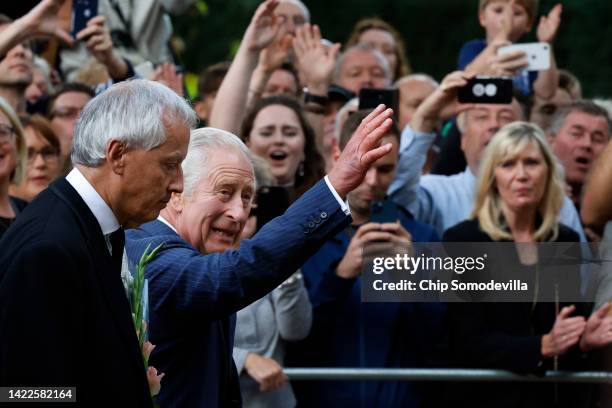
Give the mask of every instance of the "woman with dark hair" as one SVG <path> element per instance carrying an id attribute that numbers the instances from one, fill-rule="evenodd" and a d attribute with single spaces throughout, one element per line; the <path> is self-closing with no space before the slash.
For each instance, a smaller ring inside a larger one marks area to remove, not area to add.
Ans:
<path id="1" fill-rule="evenodd" d="M 307 121 L 302 107 L 295 99 L 282 95 L 262 99 L 250 110 L 242 124 L 241 136 L 252 152 L 264 158 L 270 164 L 271 170 L 279 186 L 288 187 L 292 201 L 296 199 L 324 176 L 324 160 L 316 148 L 314 131 Z"/>
<path id="2" fill-rule="evenodd" d="M 47 119 L 39 115 L 34 115 L 30 117 L 26 116 L 20 117 L 24 130 L 27 155 L 27 160 L 26 175 L 19 184 L 11 184 L 9 193 L 13 196 L 29 202 L 49 185 L 54 180 L 60 175 L 60 144 Z"/>
<path id="3" fill-rule="evenodd" d="M 357 22 L 345 46 L 345 49 L 358 44 L 368 44 L 379 50 L 386 58 L 393 76 L 393 81 L 398 79 L 411 73 L 411 68 L 405 52 L 405 45 L 400 33 L 388 23 L 378 18 L 366 18 Z"/>
<path id="4" fill-rule="evenodd" d="M 9 189 L 10 183 L 19 183 L 23 179 L 25 171 L 25 149 L 24 132 L 20 122 L 15 112 L 5 99 L 0 96 L 0 237 L 4 234 L 16 217 L 25 207 L 28 203 L 9 195 Z"/>

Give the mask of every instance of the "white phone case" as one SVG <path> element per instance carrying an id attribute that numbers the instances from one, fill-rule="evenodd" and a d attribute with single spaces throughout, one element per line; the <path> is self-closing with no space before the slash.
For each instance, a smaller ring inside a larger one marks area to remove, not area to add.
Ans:
<path id="1" fill-rule="evenodd" d="M 520 50 L 521 51 L 525 52 L 529 64 L 526 69 L 529 71 L 537 71 L 548 70 L 550 67 L 550 45 L 547 43 L 527 43 L 523 44 L 513 44 L 506 46 L 500 47 L 497 52 L 497 55 L 501 55 Z"/>

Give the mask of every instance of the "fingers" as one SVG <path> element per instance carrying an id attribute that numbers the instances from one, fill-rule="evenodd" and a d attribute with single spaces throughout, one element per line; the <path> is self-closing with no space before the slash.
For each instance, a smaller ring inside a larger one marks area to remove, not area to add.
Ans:
<path id="1" fill-rule="evenodd" d="M 475 74 L 469 74 L 462 71 L 454 71 L 446 76 L 443 80 L 440 86 L 440 91 L 447 93 L 452 90 L 462 87 L 466 85 L 468 80 L 472 78 Z"/>
<path id="2" fill-rule="evenodd" d="M 380 139 L 384 136 L 392 125 L 393 121 L 390 117 L 393 112 L 390 108 L 370 123 L 366 125 L 365 130 L 364 128 L 365 135 L 360 146 L 360 150 L 363 154 L 369 151 L 380 143 Z"/>
<path id="3" fill-rule="evenodd" d="M 395 235 L 391 233 L 387 232 L 379 231 L 371 231 L 362 235 L 361 240 L 362 244 L 364 244 L 375 241 L 383 241 L 388 242 L 393 241 Z"/>
<path id="4" fill-rule="evenodd" d="M 53 34 L 57 38 L 65 43 L 70 46 L 73 46 L 74 42 L 74 41 L 73 37 L 64 30 L 58 27 L 59 28 L 56 28 Z"/>
<path id="5" fill-rule="evenodd" d="M 329 57 L 333 60 L 331 61 L 335 61 L 337 57 L 341 47 L 341 44 L 339 43 L 335 43 L 330 48 L 328 52 L 329 52 Z"/>
<path id="6" fill-rule="evenodd" d="M 608 313 L 608 312 L 610 308 L 610 302 L 607 302 L 594 313 L 595 316 L 601 319 L 604 319 Z"/>
<path id="7" fill-rule="evenodd" d="M 279 4 L 279 0 L 266 0 L 265 2 L 260 5 L 257 9 L 253 18 L 253 20 L 257 20 L 263 16 L 265 15 L 272 16 L 274 11 L 278 5 Z"/>
<path id="8" fill-rule="evenodd" d="M 89 25 L 77 33 L 76 38 L 76 40 L 80 41 L 90 36 L 95 35 L 101 34 L 103 32 L 103 28 L 101 26 L 97 25 Z"/>
<path id="9" fill-rule="evenodd" d="M 393 233 L 399 238 L 408 239 L 406 240 L 412 241 L 412 237 L 410 233 L 403 227 L 399 221 L 393 223 L 385 223 L 381 224 L 381 230 Z"/>
<path id="10" fill-rule="evenodd" d="M 557 319 L 564 319 L 568 317 L 569 315 L 575 311 L 575 305 L 571 305 L 563 308 L 562 309 L 559 313 L 557 317 Z"/>
<path id="11" fill-rule="evenodd" d="M 373 117 L 372 114 L 368 115 L 361 123 L 356 133 L 362 133 L 364 134 L 363 138 L 366 138 L 382 125 L 386 120 L 392 116 L 393 110 L 389 108 L 389 109 L 384 110 L 385 106 L 381 104 L 371 113 L 377 113 Z"/>
<path id="12" fill-rule="evenodd" d="M 362 156 L 362 163 L 369 167 L 373 163 L 390 152 L 392 150 L 392 146 L 391 142 L 386 144 L 368 152 Z M 387 128 L 391 126 L 391 121 L 390 119 Z"/>
<path id="13" fill-rule="evenodd" d="M 356 238 L 360 238 L 365 234 L 371 231 L 379 231 L 381 228 L 381 224 L 372 222 L 365 224 L 358 228 L 358 229 L 355 235 Z"/>

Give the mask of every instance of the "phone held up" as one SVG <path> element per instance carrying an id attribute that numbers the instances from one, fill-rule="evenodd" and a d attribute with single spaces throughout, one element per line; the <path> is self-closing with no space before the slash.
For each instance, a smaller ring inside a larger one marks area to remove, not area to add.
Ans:
<path id="1" fill-rule="evenodd" d="M 370 221 L 376 223 L 396 223 L 399 219 L 399 212 L 396 205 L 390 200 L 385 200 L 381 201 L 372 201 L 370 208 Z"/>
<path id="2" fill-rule="evenodd" d="M 393 109 L 394 115 L 394 121 L 399 113 L 399 90 L 397 89 L 362 88 L 358 94 L 359 103 L 358 110 L 374 110 L 378 105 L 383 104 L 388 108 Z"/>
<path id="3" fill-rule="evenodd" d="M 547 43 L 535 43 L 512 44 L 500 47 L 497 51 L 497 55 L 503 55 L 511 52 L 520 51 L 524 52 L 528 65 L 525 69 L 528 71 L 541 71 L 550 69 L 550 63 L 551 59 L 550 54 L 550 45 Z"/>
<path id="4" fill-rule="evenodd" d="M 87 22 L 98 14 L 98 0 L 73 0 L 72 12 L 71 19 L 71 34 L 73 38 L 76 38 L 76 35 L 87 26 Z"/>
<path id="5" fill-rule="evenodd" d="M 512 79 L 508 78 L 492 77 L 479 76 L 468 80 L 468 84 L 458 89 L 458 101 L 461 103 L 498 104 L 508 104 L 512 102 L 513 92 L 513 84 Z"/>

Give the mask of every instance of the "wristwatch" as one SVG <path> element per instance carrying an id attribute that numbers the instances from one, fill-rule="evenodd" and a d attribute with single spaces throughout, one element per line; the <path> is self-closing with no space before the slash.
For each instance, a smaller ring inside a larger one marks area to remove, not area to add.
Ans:
<path id="1" fill-rule="evenodd" d="M 327 104 L 329 100 L 327 95 L 323 96 L 310 93 L 307 87 L 303 88 L 304 106 L 306 110 L 315 113 L 323 113 Z"/>

